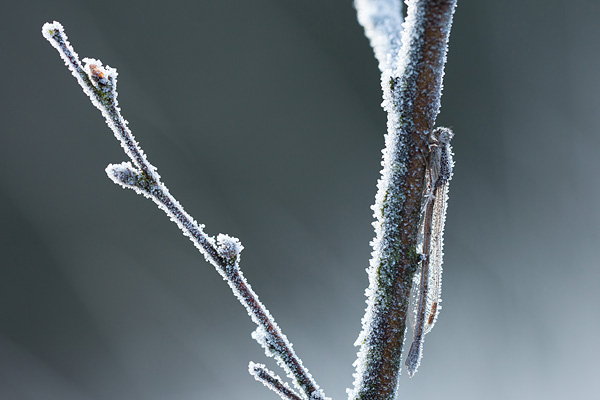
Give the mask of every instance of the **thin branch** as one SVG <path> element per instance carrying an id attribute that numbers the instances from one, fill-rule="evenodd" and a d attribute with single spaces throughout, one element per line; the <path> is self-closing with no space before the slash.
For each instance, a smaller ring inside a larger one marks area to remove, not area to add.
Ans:
<path id="1" fill-rule="evenodd" d="M 42 31 L 43 35 L 59 52 L 65 63 L 93 103 L 102 113 L 111 129 L 131 161 L 108 166 L 106 172 L 113 181 L 125 188 L 131 189 L 155 202 L 179 227 L 227 282 L 237 298 L 247 310 L 251 318 L 259 327 L 253 336 L 265 349 L 267 355 L 275 357 L 278 363 L 308 399 L 327 399 L 295 353 L 292 346 L 245 279 L 239 267 L 240 253 L 243 248 L 238 239 L 220 233 L 216 239 L 207 235 L 203 230 L 204 226 L 199 224 L 187 213 L 162 182 L 156 168 L 149 163 L 143 151 L 139 146 L 120 113 L 117 98 L 116 84 L 117 73 L 115 69 L 103 65 L 100 61 L 92 59 L 83 59 L 85 66 L 80 62 L 78 56 L 70 44 L 61 24 L 56 22 L 44 24 Z"/>
<path id="2" fill-rule="evenodd" d="M 263 383 L 267 387 L 275 392 L 284 400 L 301 400 L 301 397 L 291 389 L 282 381 L 280 377 L 276 375 L 265 367 L 265 365 L 251 362 L 249 364 L 249 373 L 258 381 Z"/>
<path id="3" fill-rule="evenodd" d="M 383 106 L 388 115 L 388 131 L 385 138 L 382 175 L 379 181 L 374 210 L 376 236 L 372 243 L 373 251 L 369 269 L 369 287 L 367 291 L 367 309 L 362 321 L 363 329 L 357 341 L 360 348 L 355 364 L 356 370 L 353 390 L 349 394 L 349 399 L 394 399 L 396 394 L 406 330 L 406 320 L 413 276 L 421 259 L 417 251 L 418 229 L 425 182 L 426 161 L 429 153 L 428 140 L 439 112 L 444 64 L 446 59 L 447 46 L 456 0 L 407 0 L 407 15 L 402 34 L 402 44 L 396 64 L 382 69 Z M 359 12 L 367 4 L 379 4 L 380 0 L 356 0 Z M 368 36 L 375 33 L 365 24 Z M 375 51 L 382 67 L 381 55 Z M 401 34 L 399 28 L 393 37 Z M 393 54 L 385 59 L 395 59 Z"/>

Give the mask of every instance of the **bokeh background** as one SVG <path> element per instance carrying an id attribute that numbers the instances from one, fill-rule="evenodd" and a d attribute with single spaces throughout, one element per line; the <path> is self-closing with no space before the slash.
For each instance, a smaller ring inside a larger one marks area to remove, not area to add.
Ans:
<path id="1" fill-rule="evenodd" d="M 154 204 L 116 186 L 104 174 L 105 165 L 126 160 L 117 142 L 40 31 L 44 21 L 60 20 L 80 56 L 96 57 L 119 70 L 119 100 L 130 127 L 176 197 L 213 235 L 222 232 L 239 237 L 245 246 L 241 265 L 250 281 L 329 397 L 341 400 L 350 386 L 366 286 L 373 203 L 385 128 L 377 66 L 350 1 L 268 0 L 242 1 L 120 1 L 30 0 L 2 2 L 0 82 L 0 400 L 108 400 L 277 399 L 246 372 L 250 359 L 278 369 L 249 336 L 254 327 L 221 278 Z M 401 376 L 401 399 L 552 399 L 599 398 L 599 248 L 600 60 L 600 3 L 592 0 L 459 1 L 451 39 L 439 125 L 453 126 L 456 167 L 451 187 L 447 230 L 442 312 L 435 329 L 427 337 L 423 364 L 414 379 Z"/>

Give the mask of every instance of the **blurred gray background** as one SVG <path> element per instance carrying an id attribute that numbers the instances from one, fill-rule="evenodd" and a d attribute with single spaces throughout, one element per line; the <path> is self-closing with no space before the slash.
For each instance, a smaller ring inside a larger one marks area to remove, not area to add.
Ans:
<path id="1" fill-rule="evenodd" d="M 0 125 L 0 400 L 108 400 L 277 399 L 246 373 L 248 361 L 264 362 L 280 373 L 250 336 L 254 327 L 221 278 L 152 202 L 116 186 L 104 174 L 105 165 L 126 160 L 117 142 L 40 31 L 44 21 L 60 20 L 81 57 L 93 57 L 119 69 L 119 100 L 130 127 L 176 197 L 213 235 L 222 232 L 239 237 L 245 246 L 241 263 L 247 276 L 325 392 L 340 400 L 351 383 L 367 279 L 373 203 L 385 128 L 377 66 L 350 1 L 266 0 L 244 1 L 120 1 L 33 0 L 2 2 Z M 534 399 L 599 398 L 600 314 L 598 310 L 600 202 L 597 167 L 600 149 L 599 2 L 590 0 L 459 1 L 451 38 L 439 124 L 453 127 L 456 166 L 447 221 L 442 312 L 434 330 L 427 336 L 423 364 L 414 379 L 401 376 L 401 399 Z"/>

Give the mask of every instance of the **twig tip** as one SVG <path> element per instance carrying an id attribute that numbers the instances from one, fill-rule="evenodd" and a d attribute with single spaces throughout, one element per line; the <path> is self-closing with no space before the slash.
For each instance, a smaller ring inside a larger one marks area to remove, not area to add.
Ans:
<path id="1" fill-rule="evenodd" d="M 133 166 L 130 162 L 125 162 L 118 164 L 109 164 L 105 170 L 109 178 L 115 183 L 125 188 L 138 188 L 140 184 L 140 172 L 136 169 Z"/>
<path id="2" fill-rule="evenodd" d="M 106 65 L 105 67 L 102 62 L 99 60 L 91 58 L 83 58 L 84 70 L 90 79 L 95 88 L 108 95 L 107 100 L 113 100 L 117 95 L 116 88 L 117 76 L 118 74 L 116 69 Z"/>
<path id="3" fill-rule="evenodd" d="M 44 37 L 46 37 L 49 41 L 55 34 L 60 33 L 64 32 L 64 30 L 63 25 L 56 21 L 52 21 L 54 22 L 47 22 L 43 25 L 42 29 L 42 33 Z"/>

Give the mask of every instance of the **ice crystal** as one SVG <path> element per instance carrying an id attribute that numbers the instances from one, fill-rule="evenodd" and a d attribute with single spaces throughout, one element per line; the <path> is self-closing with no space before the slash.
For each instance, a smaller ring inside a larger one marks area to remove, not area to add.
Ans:
<path id="1" fill-rule="evenodd" d="M 217 237 L 217 248 L 219 255 L 229 263 L 235 266 L 239 263 L 240 254 L 243 249 L 241 242 L 237 238 L 224 234 L 219 234 Z"/>
<path id="2" fill-rule="evenodd" d="M 259 326 L 251 333 L 251 337 L 265 350 L 267 357 L 275 357 L 272 346 L 269 342 L 269 336 L 267 332 L 263 326 Z"/>
<path id="3" fill-rule="evenodd" d="M 396 65 L 401 45 L 402 21 L 402 0 L 355 0 L 355 6 L 359 23 L 365 28 L 365 34 L 369 40 L 379 64 L 379 68 L 383 72 Z"/>

